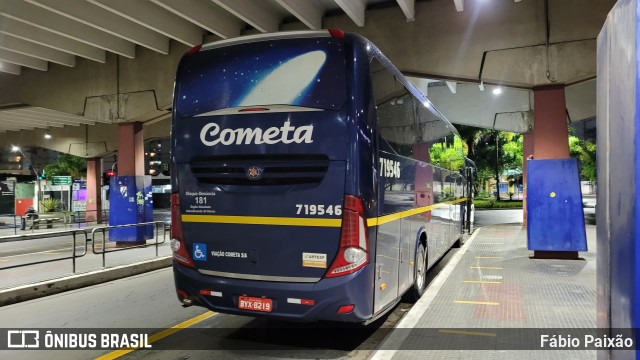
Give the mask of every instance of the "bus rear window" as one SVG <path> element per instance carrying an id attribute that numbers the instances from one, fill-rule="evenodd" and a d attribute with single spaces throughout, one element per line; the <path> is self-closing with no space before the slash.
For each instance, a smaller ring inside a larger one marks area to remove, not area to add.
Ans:
<path id="1" fill-rule="evenodd" d="M 327 38 L 285 39 L 281 40 L 257 42 L 205 50 L 184 58 L 176 80 L 177 92 L 176 104 L 179 117 L 191 117 L 226 108 L 274 105 L 285 105 L 339 111 L 346 99 L 345 58 L 342 41 L 328 37 Z"/>

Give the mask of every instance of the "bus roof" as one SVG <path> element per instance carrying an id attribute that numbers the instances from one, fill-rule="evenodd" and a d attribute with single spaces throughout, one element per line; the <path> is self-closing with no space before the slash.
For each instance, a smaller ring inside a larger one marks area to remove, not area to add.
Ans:
<path id="1" fill-rule="evenodd" d="M 228 46 L 274 40 L 301 38 L 336 37 L 338 33 L 346 39 L 350 37 L 357 38 L 365 43 L 368 51 L 379 59 L 384 66 L 400 80 L 416 99 L 438 117 L 453 133 L 458 134 L 457 130 L 448 119 L 432 104 L 430 100 L 415 87 L 375 44 L 368 39 L 356 33 L 344 33 L 340 30 L 334 29 L 318 30 L 286 31 L 281 32 L 250 35 L 212 42 L 202 45 L 199 51 L 204 51 Z"/>

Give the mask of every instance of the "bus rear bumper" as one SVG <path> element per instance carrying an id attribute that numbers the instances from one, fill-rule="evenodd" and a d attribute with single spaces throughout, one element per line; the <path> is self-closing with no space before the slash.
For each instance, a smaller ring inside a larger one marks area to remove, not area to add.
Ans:
<path id="1" fill-rule="evenodd" d="M 194 304 L 217 312 L 247 316 L 265 316 L 290 321 L 310 322 L 321 320 L 348 322 L 365 322 L 373 317 L 373 281 L 372 266 L 367 266 L 353 274 L 335 278 L 324 278 L 315 283 L 298 283 L 257 281 L 234 279 L 205 275 L 192 268 L 186 267 L 174 262 L 173 273 L 179 300 L 184 303 L 185 296 Z M 272 303 L 271 311 L 267 312 L 239 309 L 239 296 L 270 299 Z M 338 308 L 347 305 L 354 305 L 353 311 L 338 315 Z"/>

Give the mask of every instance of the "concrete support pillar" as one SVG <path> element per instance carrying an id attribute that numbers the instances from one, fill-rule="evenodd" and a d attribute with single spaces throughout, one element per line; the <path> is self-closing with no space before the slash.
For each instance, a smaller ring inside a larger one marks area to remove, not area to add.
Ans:
<path id="1" fill-rule="evenodd" d="M 101 177 L 102 173 L 101 166 L 101 158 L 89 158 L 87 161 L 87 176 L 86 187 L 87 191 L 86 206 L 86 221 L 97 221 L 98 223 L 102 222 L 101 186 Z"/>
<path id="2" fill-rule="evenodd" d="M 534 88 L 534 101 L 535 107 L 534 114 L 533 145 L 533 156 L 535 160 L 548 159 L 558 159 L 569 158 L 568 131 L 568 123 L 567 118 L 564 85 L 554 85 Z M 578 252 L 543 251 L 534 251 L 534 258 L 547 258 L 578 259 Z"/>
<path id="3" fill-rule="evenodd" d="M 118 156 L 117 160 L 118 176 L 144 176 L 144 141 L 142 124 L 138 122 L 132 123 L 118 124 Z"/>
<path id="4" fill-rule="evenodd" d="M 144 152 L 144 145 L 143 128 L 142 123 L 136 122 L 131 123 L 118 124 L 118 143 L 117 172 L 117 177 L 134 176 L 140 177 L 145 175 Z M 115 241 L 116 247 L 125 247 L 145 244 L 144 240 L 139 241 Z M 138 221 L 134 215 L 129 218 L 116 220 L 115 224 L 128 224 L 135 223 Z M 136 196 L 135 193 L 128 196 L 132 197 Z M 114 217 L 112 217 L 110 222 L 114 221 Z M 140 230 L 139 228 L 132 231 Z M 114 210 L 112 206 L 110 210 Z"/>
<path id="5" fill-rule="evenodd" d="M 568 134 L 568 123 L 567 118 L 564 85 L 554 85 L 534 88 L 534 102 L 535 106 L 534 117 L 534 132 L 535 136 L 533 154 L 535 159 L 560 159 L 569 157 Z"/>

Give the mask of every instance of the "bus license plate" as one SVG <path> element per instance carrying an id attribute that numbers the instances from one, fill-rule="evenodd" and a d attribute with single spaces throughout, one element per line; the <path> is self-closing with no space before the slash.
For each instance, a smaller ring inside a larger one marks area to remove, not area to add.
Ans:
<path id="1" fill-rule="evenodd" d="M 250 310 L 254 311 L 267 312 L 272 312 L 272 300 L 265 298 L 259 298 L 240 296 L 238 305 L 239 309 Z"/>

